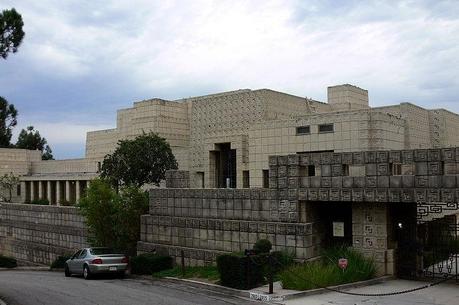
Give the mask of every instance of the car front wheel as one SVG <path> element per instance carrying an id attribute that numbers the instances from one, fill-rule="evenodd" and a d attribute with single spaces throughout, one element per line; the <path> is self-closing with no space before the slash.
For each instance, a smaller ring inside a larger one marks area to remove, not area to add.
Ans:
<path id="1" fill-rule="evenodd" d="M 83 271 L 83 275 L 84 279 L 89 280 L 91 278 L 91 274 L 88 266 L 86 265 L 85 264 Z"/>
<path id="2" fill-rule="evenodd" d="M 69 272 L 69 268 L 66 264 L 65 268 L 65 272 L 64 270 L 65 276 L 66 277 L 70 277 L 71 275 L 70 270 Z"/>

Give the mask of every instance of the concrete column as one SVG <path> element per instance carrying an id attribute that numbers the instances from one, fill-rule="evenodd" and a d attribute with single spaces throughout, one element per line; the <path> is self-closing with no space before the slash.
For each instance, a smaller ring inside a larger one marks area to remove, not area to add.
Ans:
<path id="1" fill-rule="evenodd" d="M 42 199 L 44 198 L 43 185 L 43 181 L 38 181 L 38 199 Z"/>
<path id="2" fill-rule="evenodd" d="M 60 181 L 56 181 L 56 205 L 59 206 L 60 206 L 61 199 L 62 193 L 62 189 Z"/>
<path id="3" fill-rule="evenodd" d="M 80 201 L 81 191 L 81 187 L 80 182 L 81 181 L 77 180 L 75 182 L 76 195 L 75 198 L 76 202 L 74 203 L 78 203 L 79 199 Z"/>
<path id="4" fill-rule="evenodd" d="M 21 181 L 20 183 L 21 197 L 21 201 L 22 203 L 26 202 L 27 198 L 27 190 L 26 183 L 25 181 Z"/>
<path id="5" fill-rule="evenodd" d="M 36 199 L 35 196 L 35 185 L 34 181 L 30 181 L 30 201 L 32 201 Z"/>
<path id="6" fill-rule="evenodd" d="M 70 202 L 71 198 L 70 194 L 71 192 L 71 187 L 70 182 L 71 181 L 67 180 L 65 182 L 65 200 L 68 202 Z"/>
<path id="7" fill-rule="evenodd" d="M 54 204 L 53 200 L 52 199 L 52 185 L 51 181 L 47 181 L 47 198 L 50 203 L 50 205 Z"/>

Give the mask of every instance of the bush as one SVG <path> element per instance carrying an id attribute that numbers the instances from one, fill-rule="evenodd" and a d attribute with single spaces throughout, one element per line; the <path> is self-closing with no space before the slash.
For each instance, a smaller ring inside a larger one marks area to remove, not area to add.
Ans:
<path id="1" fill-rule="evenodd" d="M 60 206 L 71 206 L 75 205 L 71 202 L 64 199 L 65 200 L 63 200 L 59 202 Z"/>
<path id="2" fill-rule="evenodd" d="M 258 240 L 254 245 L 253 250 L 254 250 L 256 254 L 267 253 L 268 253 L 271 251 L 272 247 L 272 245 L 270 241 L 266 239 L 260 239 L 262 240 Z"/>
<path id="3" fill-rule="evenodd" d="M 58 256 L 52 263 L 50 267 L 51 269 L 55 269 L 59 268 L 61 269 L 65 267 L 65 263 L 69 258 L 70 260 L 71 255 L 65 255 L 63 256 Z"/>
<path id="4" fill-rule="evenodd" d="M 224 254 L 217 257 L 217 268 L 220 275 L 221 285 L 238 289 L 250 289 L 259 286 L 263 281 L 263 267 L 253 263 L 261 257 L 255 255 L 250 258 L 234 254 Z"/>
<path id="5" fill-rule="evenodd" d="M 303 264 L 293 265 L 280 272 L 279 277 L 283 288 L 288 289 L 301 290 L 305 290 L 336 285 L 371 279 L 376 275 L 376 266 L 373 260 L 365 257 L 358 251 L 351 249 L 350 248 L 335 248 L 327 250 L 323 253 L 322 260 Z M 343 271 L 338 266 L 338 258 L 348 258 L 348 267 Z"/>
<path id="6" fill-rule="evenodd" d="M 133 257 L 131 260 L 131 270 L 133 274 L 150 274 L 164 270 L 173 268 L 173 261 L 172 257 L 168 256 L 164 256 L 151 253 L 146 253 Z"/>
<path id="7" fill-rule="evenodd" d="M 5 257 L 7 256 L 0 255 L 0 267 L 3 268 L 12 268 L 17 267 L 17 263 L 16 259 L 9 257 Z"/>
<path id="8" fill-rule="evenodd" d="M 217 281 L 219 278 L 219 274 L 216 266 L 191 266 L 185 268 L 185 272 L 183 275 L 181 266 L 177 266 L 172 269 L 170 269 L 154 273 L 154 276 L 159 278 L 166 277 L 190 278 L 197 278 L 206 279 L 213 282 Z"/>
<path id="9" fill-rule="evenodd" d="M 294 255 L 288 252 L 284 251 L 274 251 L 272 252 L 271 253 L 272 259 L 273 273 L 276 274 L 287 267 L 291 266 L 294 262 Z"/>
<path id="10" fill-rule="evenodd" d="M 43 199 L 43 198 L 41 199 L 36 199 L 30 202 L 30 204 L 39 205 L 49 205 L 49 200 L 47 199 Z"/>

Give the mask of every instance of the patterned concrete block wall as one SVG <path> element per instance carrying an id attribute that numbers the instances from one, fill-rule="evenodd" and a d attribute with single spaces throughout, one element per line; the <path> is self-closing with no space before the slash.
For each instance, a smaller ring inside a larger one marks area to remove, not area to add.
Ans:
<path id="1" fill-rule="evenodd" d="M 271 241 L 275 249 L 285 249 L 294 253 L 299 258 L 310 258 L 318 255 L 318 245 L 320 241 L 316 234 L 317 230 L 315 223 L 297 223 L 297 203 L 287 204 L 283 201 L 278 200 L 277 191 L 266 189 L 156 189 L 150 191 L 150 215 L 142 215 L 141 240 L 138 244 L 138 252 L 147 252 L 153 249 L 164 252 L 179 259 L 181 250 L 185 251 L 185 256 L 188 262 L 194 265 L 200 265 L 213 262 L 219 253 L 244 250 L 252 247 L 257 240 L 266 238 Z M 279 217 L 285 214 L 293 217 Z"/>
<path id="2" fill-rule="evenodd" d="M 77 249 L 88 245 L 86 240 L 87 236 L 83 217 L 79 215 L 76 208 L 70 207 L 43 206 L 19 204 L 0 204 L 0 254 L 14 257 L 19 260 L 42 264 L 49 264 L 53 261 L 60 255 L 72 253 Z"/>

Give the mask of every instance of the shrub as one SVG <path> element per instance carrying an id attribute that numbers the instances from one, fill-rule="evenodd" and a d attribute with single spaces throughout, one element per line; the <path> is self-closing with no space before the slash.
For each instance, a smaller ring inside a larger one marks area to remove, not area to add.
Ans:
<path id="1" fill-rule="evenodd" d="M 170 269 L 154 273 L 154 276 L 159 278 L 166 277 L 190 278 L 197 278 L 206 279 L 210 281 L 217 281 L 219 278 L 219 274 L 216 266 L 210 265 L 212 266 L 191 266 L 185 268 L 185 272 L 183 275 L 181 266 L 177 266 L 172 269 Z"/>
<path id="2" fill-rule="evenodd" d="M 133 257 L 131 260 L 131 270 L 133 274 L 150 274 L 164 270 L 173 268 L 173 261 L 172 257 L 168 256 L 164 256 L 151 253 L 146 253 Z"/>
<path id="3" fill-rule="evenodd" d="M 3 268 L 12 268 L 17 267 L 17 262 L 14 258 L 1 255 L 0 256 L 0 267 Z"/>
<path id="4" fill-rule="evenodd" d="M 65 255 L 61 256 L 58 256 L 52 263 L 50 267 L 52 269 L 61 268 L 61 269 L 65 267 L 65 263 L 69 258 L 70 260 L 71 255 Z"/>
<path id="5" fill-rule="evenodd" d="M 291 266 L 294 262 L 294 255 L 291 253 L 284 251 L 274 251 L 272 252 L 271 253 L 272 259 L 273 273 L 276 274 L 287 267 Z"/>
<path id="6" fill-rule="evenodd" d="M 63 200 L 58 203 L 62 206 L 73 206 L 74 204 L 69 201 L 65 200 Z"/>
<path id="7" fill-rule="evenodd" d="M 49 205 L 49 200 L 47 199 L 43 199 L 43 198 L 41 199 L 36 199 L 30 202 L 30 204 L 39 205 Z"/>
<path id="8" fill-rule="evenodd" d="M 253 262 L 260 258 L 259 256 L 252 256 L 251 258 L 234 254 L 224 254 L 217 257 L 217 268 L 220 275 L 221 285 L 239 289 L 250 289 L 259 286 L 263 281 L 263 267 L 256 264 Z"/>
<path id="9" fill-rule="evenodd" d="M 254 250 L 256 254 L 267 253 L 268 253 L 271 251 L 272 247 L 272 245 L 270 241 L 266 239 L 259 239 L 254 245 L 253 250 Z"/>
<path id="10" fill-rule="evenodd" d="M 332 248 L 323 252 L 322 260 L 295 265 L 289 267 L 279 273 L 279 278 L 282 284 L 283 288 L 287 289 L 302 290 L 324 287 L 365 280 L 375 277 L 376 271 L 376 266 L 373 260 L 365 257 L 358 251 L 352 249 L 341 247 L 343 248 Z M 341 270 L 338 266 L 338 258 L 348 258 L 348 266 L 345 270 Z"/>

